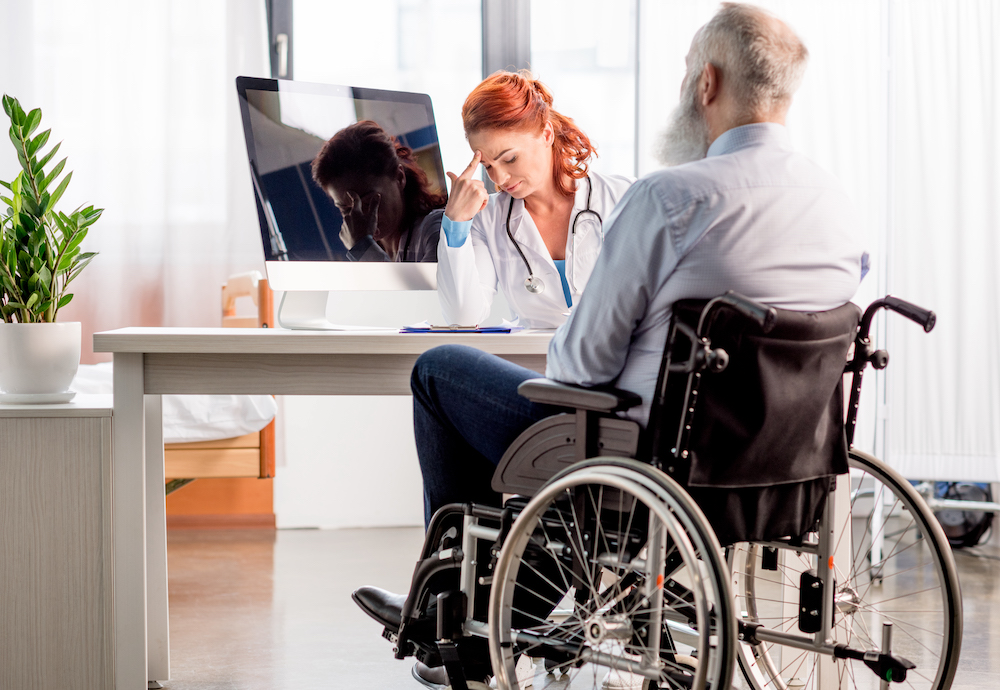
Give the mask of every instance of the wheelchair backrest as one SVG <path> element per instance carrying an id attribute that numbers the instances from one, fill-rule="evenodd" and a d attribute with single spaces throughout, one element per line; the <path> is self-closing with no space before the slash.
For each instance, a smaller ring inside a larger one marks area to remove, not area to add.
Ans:
<path id="1" fill-rule="evenodd" d="M 686 486 L 700 503 L 712 501 L 714 510 L 725 502 L 745 504 L 725 519 L 759 524 L 737 528 L 737 537 L 770 538 L 790 529 L 794 532 L 811 524 L 821 506 L 830 477 L 847 472 L 847 445 L 844 429 L 842 376 L 848 352 L 857 330 L 861 310 L 849 303 L 831 311 L 814 313 L 777 310 L 777 322 L 769 332 L 735 311 L 720 307 L 706 323 L 711 348 L 723 348 L 729 355 L 729 364 L 721 373 L 669 373 L 670 362 L 686 357 L 690 341 L 679 332 L 678 321 L 695 327 L 707 302 L 703 300 L 683 300 L 674 305 L 674 320 L 663 361 L 648 429 L 653 460 Z M 800 503 L 795 520 L 778 519 L 779 525 L 766 525 L 771 504 Z"/>

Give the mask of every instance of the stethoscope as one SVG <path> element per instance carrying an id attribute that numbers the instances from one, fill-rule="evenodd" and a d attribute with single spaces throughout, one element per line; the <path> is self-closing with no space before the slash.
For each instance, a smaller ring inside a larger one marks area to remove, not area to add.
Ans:
<path id="1" fill-rule="evenodd" d="M 529 275 L 524 282 L 525 289 L 531 294 L 541 294 L 545 288 L 544 283 L 539 277 L 535 276 L 526 256 L 513 236 L 510 227 L 510 220 L 515 199 L 511 196 L 506 219 L 506 232 L 528 270 Z M 591 214 L 596 217 L 599 225 L 599 232 L 604 222 L 599 213 L 591 208 L 592 183 L 588 174 L 587 178 L 588 189 L 586 201 L 586 208 L 578 212 L 574 217 L 571 229 L 571 235 L 575 237 L 576 226 L 581 216 L 585 214 Z"/>

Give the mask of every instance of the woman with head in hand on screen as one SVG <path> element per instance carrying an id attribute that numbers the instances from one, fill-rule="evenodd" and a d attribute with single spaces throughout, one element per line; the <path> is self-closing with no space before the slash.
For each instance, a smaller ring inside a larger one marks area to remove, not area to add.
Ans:
<path id="1" fill-rule="evenodd" d="M 347 249 L 347 259 L 355 261 L 435 261 L 440 227 L 446 196 L 432 191 L 426 174 L 415 161 L 409 148 L 400 144 L 374 121 L 362 121 L 338 131 L 323 147 L 312 165 L 313 178 L 331 197 L 344 218 L 340 238 Z"/>
<path id="2" fill-rule="evenodd" d="M 450 324 L 475 325 L 487 318 L 498 287 L 502 291 L 519 326 L 531 328 L 555 328 L 563 322 L 584 289 L 603 244 L 603 223 L 634 179 L 621 176 L 608 176 L 588 171 L 588 161 L 595 152 L 588 137 L 569 119 L 552 108 L 553 96 L 541 82 L 524 72 L 497 72 L 482 82 L 467 98 L 463 108 L 463 127 L 474 155 L 468 167 L 459 175 L 448 172 L 452 185 L 438 246 L 438 287 L 443 315 Z M 497 193 L 487 194 L 483 182 L 472 177 L 481 163 L 497 188 Z"/>

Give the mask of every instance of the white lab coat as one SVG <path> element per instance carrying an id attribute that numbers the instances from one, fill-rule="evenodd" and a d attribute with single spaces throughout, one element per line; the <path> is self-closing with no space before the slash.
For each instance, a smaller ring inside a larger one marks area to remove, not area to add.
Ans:
<path id="1" fill-rule="evenodd" d="M 512 318 L 518 325 L 528 328 L 556 328 L 564 322 L 569 312 L 558 271 L 529 213 L 525 212 L 523 200 L 515 199 L 510 219 L 510 230 L 530 265 L 535 276 L 544 282 L 544 292 L 531 294 L 523 287 L 529 271 L 507 234 L 505 226 L 510 196 L 502 192 L 491 195 L 486 207 L 473 220 L 469 237 L 461 247 L 449 247 L 444 231 L 440 235 L 438 249 L 437 282 L 443 316 L 448 324 L 477 325 L 487 318 L 499 285 L 512 311 Z M 603 228 L 592 214 L 582 214 L 573 232 L 573 219 L 587 207 L 587 180 L 578 180 L 566 249 L 566 273 L 573 304 L 577 302 L 589 278 L 603 244 Z M 590 172 L 592 187 L 590 208 L 605 219 L 635 179 L 622 176 L 608 176 Z"/>

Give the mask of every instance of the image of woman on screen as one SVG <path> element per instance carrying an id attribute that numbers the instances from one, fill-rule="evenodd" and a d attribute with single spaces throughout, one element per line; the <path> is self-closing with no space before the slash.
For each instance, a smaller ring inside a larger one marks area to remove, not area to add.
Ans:
<path id="1" fill-rule="evenodd" d="M 312 163 L 313 179 L 333 200 L 343 218 L 340 238 L 347 250 L 347 259 L 355 261 L 435 261 L 440 227 L 446 196 L 432 191 L 426 174 L 414 159 L 410 149 L 400 144 L 374 121 L 362 121 L 342 129 L 328 140 Z"/>
<path id="2" fill-rule="evenodd" d="M 487 318 L 497 289 L 502 290 L 518 325 L 530 328 L 554 328 L 562 324 L 584 289 L 603 244 L 603 222 L 634 180 L 629 177 L 604 175 L 589 171 L 589 159 L 596 153 L 589 139 L 572 120 L 553 109 L 553 97 L 548 88 L 526 71 L 516 73 L 500 71 L 487 78 L 468 95 L 462 111 L 465 134 L 474 155 L 468 167 L 459 175 L 448 172 L 452 185 L 439 240 L 437 279 L 443 316 L 450 323 L 475 326 Z M 472 178 L 481 163 L 499 191 L 488 195 L 482 181 Z"/>

